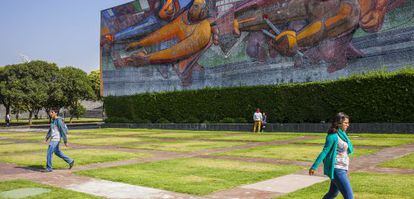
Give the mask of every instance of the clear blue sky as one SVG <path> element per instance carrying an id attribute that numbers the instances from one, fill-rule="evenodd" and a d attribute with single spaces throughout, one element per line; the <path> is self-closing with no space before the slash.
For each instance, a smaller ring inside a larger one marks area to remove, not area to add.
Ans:
<path id="1" fill-rule="evenodd" d="M 100 11 L 104 9 L 132 1 L 133 0 L 1 0 L 0 7 L 0 66 L 22 62 L 19 54 L 27 55 L 32 60 L 39 59 L 57 63 L 60 67 L 67 66 L 72 66 L 80 68 L 88 72 L 99 69 L 99 44 L 100 22 Z"/>

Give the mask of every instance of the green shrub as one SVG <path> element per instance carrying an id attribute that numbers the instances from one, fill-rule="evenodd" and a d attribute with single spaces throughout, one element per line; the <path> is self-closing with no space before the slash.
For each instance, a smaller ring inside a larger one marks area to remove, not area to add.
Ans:
<path id="1" fill-rule="evenodd" d="M 224 117 L 221 121 L 220 119 L 220 123 L 235 123 L 235 119 L 227 117 L 225 119 Z"/>
<path id="2" fill-rule="evenodd" d="M 248 122 L 245 118 L 239 117 L 237 118 L 235 118 L 234 121 L 236 123 L 248 123 Z"/>
<path id="3" fill-rule="evenodd" d="M 199 123 L 200 121 L 200 120 L 192 116 L 190 116 L 186 121 L 186 123 Z"/>
<path id="4" fill-rule="evenodd" d="M 172 123 L 170 121 L 164 118 L 159 118 L 161 119 L 158 119 L 156 123 Z"/>
<path id="5" fill-rule="evenodd" d="M 136 118 L 132 121 L 134 121 L 134 123 L 144 123 L 142 124 L 152 123 L 151 120 L 147 119 Z"/>
<path id="6" fill-rule="evenodd" d="M 128 123 L 132 122 L 128 119 L 123 117 L 108 117 L 110 118 L 106 118 L 105 121 L 107 123 Z"/>
<path id="7" fill-rule="evenodd" d="M 163 117 L 172 122 L 188 122 L 191 117 L 195 118 L 199 121 L 217 122 L 224 118 L 243 118 L 247 121 L 251 121 L 255 108 L 259 107 L 270 116 L 268 122 L 272 123 L 279 122 L 313 122 L 328 121 L 336 113 L 342 111 L 351 116 L 351 122 L 414 122 L 414 69 L 406 69 L 394 72 L 379 71 L 360 75 L 354 75 L 350 77 L 332 81 L 247 87 L 211 88 L 196 90 L 156 93 L 149 93 L 117 97 L 113 96 L 105 97 L 104 102 L 108 118 L 125 117 L 132 122 L 139 118 L 155 121 L 159 118 Z"/>

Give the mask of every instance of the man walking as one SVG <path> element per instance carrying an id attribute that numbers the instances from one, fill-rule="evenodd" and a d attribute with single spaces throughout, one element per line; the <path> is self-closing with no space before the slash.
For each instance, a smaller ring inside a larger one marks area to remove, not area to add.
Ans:
<path id="1" fill-rule="evenodd" d="M 253 116 L 254 123 L 253 132 L 258 132 L 259 134 L 261 127 L 262 120 L 263 118 L 262 113 L 261 113 L 259 108 L 257 108 L 256 111 Z"/>
<path id="2" fill-rule="evenodd" d="M 54 153 L 59 157 L 69 164 L 69 169 L 71 169 L 72 168 L 74 164 L 74 160 L 63 154 L 59 147 L 60 141 L 62 138 L 66 147 L 68 146 L 67 141 L 67 129 L 62 119 L 57 115 L 58 109 L 52 109 L 48 112 L 52 120 L 50 124 L 50 128 L 46 136 L 45 140 L 46 144 L 49 140 L 49 146 L 47 152 L 47 163 L 45 172 L 53 172 L 52 161 L 53 152 Z"/>

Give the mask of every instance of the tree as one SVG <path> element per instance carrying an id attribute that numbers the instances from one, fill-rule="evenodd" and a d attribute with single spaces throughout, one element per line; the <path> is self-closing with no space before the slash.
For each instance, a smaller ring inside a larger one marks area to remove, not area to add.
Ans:
<path id="1" fill-rule="evenodd" d="M 31 124 L 33 116 L 33 113 L 37 112 L 44 107 L 48 101 L 49 97 L 54 97 L 53 93 L 49 93 L 50 91 L 50 87 L 54 87 L 53 82 L 58 72 L 58 68 L 55 63 L 50 63 L 43 61 L 32 61 L 26 64 L 28 71 L 28 76 L 25 78 L 26 82 L 26 87 L 29 91 L 26 91 L 26 97 L 24 103 L 26 107 L 25 110 L 29 112 L 29 124 Z"/>
<path id="2" fill-rule="evenodd" d="M 61 77 L 58 81 L 61 87 L 63 94 L 64 100 L 64 106 L 70 110 L 77 110 L 79 106 L 80 100 L 96 100 L 96 96 L 93 90 L 88 77 L 86 73 L 78 68 L 70 67 L 65 67 L 60 70 Z M 73 118 L 73 115 L 71 115 L 70 122 Z"/>
<path id="3" fill-rule="evenodd" d="M 8 65 L 3 68 L 0 72 L 0 91 L 1 99 L 2 103 L 6 109 L 6 115 L 11 113 L 12 108 L 16 109 L 14 112 L 15 114 L 25 108 L 23 106 L 23 102 L 25 95 L 25 91 L 21 90 L 24 86 L 24 82 L 22 81 L 23 77 L 27 75 L 27 70 L 25 70 L 23 65 L 18 64 Z"/>
<path id="4" fill-rule="evenodd" d="M 10 106 L 8 105 L 9 100 L 7 100 L 7 99 L 4 92 L 6 87 L 6 79 L 4 73 L 5 75 L 5 68 L 7 67 L 0 67 L 0 103 L 4 105 L 6 109 L 6 115 L 10 113 Z M 6 121 L 6 116 L 5 119 L 4 117 L 5 121 Z"/>
<path id="5" fill-rule="evenodd" d="M 4 96 L 10 101 L 9 106 L 13 108 L 13 112 L 17 114 L 25 111 L 29 112 L 29 124 L 32 124 L 33 113 L 38 112 L 46 104 L 48 97 L 48 92 L 51 80 L 53 79 L 53 71 L 59 70 L 55 64 L 49 63 L 42 61 L 31 61 L 33 62 L 23 63 L 6 67 L 4 75 L 6 82 L 4 89 Z"/>
<path id="6" fill-rule="evenodd" d="M 91 86 L 95 94 L 97 100 L 102 100 L 101 91 L 101 85 L 100 70 L 94 70 L 96 71 L 92 71 L 88 76 L 89 80 L 91 84 Z"/>
<path id="7" fill-rule="evenodd" d="M 78 102 L 77 104 L 76 102 L 76 105 L 69 108 L 69 112 L 71 116 L 70 121 L 71 122 L 74 116 L 75 117 L 78 119 L 85 114 L 86 110 L 84 106 L 80 105 L 82 104 Z"/>
<path id="8" fill-rule="evenodd" d="M 61 82 L 62 75 L 59 69 L 56 65 L 57 64 L 51 64 L 49 68 L 47 77 L 48 83 L 47 89 L 46 94 L 47 92 L 47 98 L 42 104 L 42 106 L 45 110 L 48 113 L 50 109 L 55 107 L 59 108 L 63 107 L 65 103 L 65 99 L 62 88 L 62 80 Z M 47 114 L 49 118 L 49 120 L 51 119 L 49 115 Z"/>

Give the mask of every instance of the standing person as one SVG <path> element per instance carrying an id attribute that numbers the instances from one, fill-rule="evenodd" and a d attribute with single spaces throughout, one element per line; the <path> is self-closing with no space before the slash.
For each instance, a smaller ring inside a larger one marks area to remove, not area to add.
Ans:
<path id="1" fill-rule="evenodd" d="M 6 121 L 6 126 L 9 127 L 10 125 L 11 118 L 10 115 L 11 114 L 7 114 L 5 119 Z"/>
<path id="2" fill-rule="evenodd" d="M 340 191 L 344 198 L 345 199 L 353 199 L 353 191 L 348 177 L 349 159 L 348 155 L 353 153 L 353 146 L 351 142 L 346 133 L 346 131 L 349 126 L 349 116 L 341 112 L 334 117 L 334 118 L 331 126 L 326 137 L 326 141 L 324 147 L 322 151 L 317 158 L 312 166 L 309 171 L 309 175 L 313 175 L 322 161 L 324 162 L 324 174 L 328 176 L 331 180 L 329 191 L 325 194 L 324 199 L 332 199 L 336 197 Z"/>
<path id="3" fill-rule="evenodd" d="M 62 138 L 66 147 L 68 147 L 67 140 L 67 129 L 62 119 L 63 118 L 58 117 L 57 113 L 59 109 L 56 109 L 52 108 L 49 112 L 49 114 L 51 118 L 50 128 L 46 136 L 45 141 L 47 143 L 49 139 L 49 146 L 47 152 L 47 163 L 45 172 L 49 172 L 53 171 L 52 162 L 52 157 L 54 152 L 58 157 L 59 157 L 69 164 L 69 169 L 71 169 L 72 168 L 74 164 L 74 160 L 65 155 L 61 150 L 60 151 L 59 145 Z"/>
<path id="4" fill-rule="evenodd" d="M 261 132 L 265 132 L 264 131 L 266 127 L 267 121 L 267 115 L 264 111 L 262 114 L 262 121 L 261 128 Z"/>
<path id="5" fill-rule="evenodd" d="M 261 113 L 259 108 L 257 108 L 256 111 L 253 116 L 254 123 L 253 132 L 260 132 L 262 119 L 263 119 L 262 113 Z"/>

